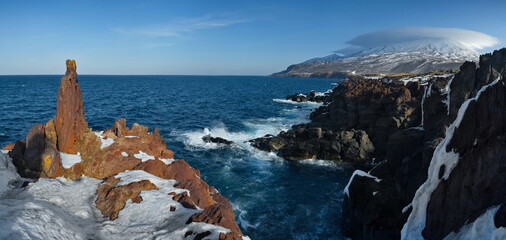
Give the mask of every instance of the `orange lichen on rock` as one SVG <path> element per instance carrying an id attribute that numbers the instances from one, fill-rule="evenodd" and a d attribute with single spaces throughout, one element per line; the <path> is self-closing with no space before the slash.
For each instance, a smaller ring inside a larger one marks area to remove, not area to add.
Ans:
<path id="1" fill-rule="evenodd" d="M 2 148 L 2 150 L 6 151 L 10 151 L 14 148 L 15 144 L 11 144 L 13 143 L 9 144 Z"/>
<path id="2" fill-rule="evenodd" d="M 66 64 L 67 66 L 67 70 L 65 76 L 61 78 L 61 84 L 58 93 L 57 113 L 55 117 L 55 127 L 58 139 L 57 144 L 59 151 L 71 154 L 76 154 L 78 149 L 77 143 L 84 132 L 88 131 L 88 125 L 85 119 L 84 110 L 84 104 L 82 98 L 82 94 L 77 77 L 76 68 L 76 64 L 74 60 L 67 60 Z"/>

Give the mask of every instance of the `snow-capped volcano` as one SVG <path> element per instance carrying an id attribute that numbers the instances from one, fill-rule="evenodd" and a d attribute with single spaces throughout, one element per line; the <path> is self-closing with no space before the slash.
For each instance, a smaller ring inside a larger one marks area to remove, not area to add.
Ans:
<path id="1" fill-rule="evenodd" d="M 448 59 L 449 61 L 453 60 L 470 59 L 478 59 L 479 53 L 473 49 L 458 42 L 446 39 L 420 39 L 407 42 L 396 43 L 388 45 L 380 46 L 355 52 L 344 57 L 354 57 L 372 55 L 376 55 L 396 53 L 419 53 L 423 54 L 425 53 L 433 55 L 435 57 L 440 57 Z"/>
<path id="2" fill-rule="evenodd" d="M 319 77 L 338 77 L 352 73 L 356 74 L 377 73 L 399 73 L 404 72 L 419 73 L 447 69 L 457 69 L 464 61 L 478 61 L 479 55 L 477 50 L 497 44 L 497 39 L 482 33 L 459 29 L 425 28 L 410 28 L 408 29 L 397 29 L 366 34 L 357 37 L 348 42 L 350 46 L 325 57 L 314 58 L 298 64 L 292 65 L 284 71 L 274 74 L 274 76 Z"/>

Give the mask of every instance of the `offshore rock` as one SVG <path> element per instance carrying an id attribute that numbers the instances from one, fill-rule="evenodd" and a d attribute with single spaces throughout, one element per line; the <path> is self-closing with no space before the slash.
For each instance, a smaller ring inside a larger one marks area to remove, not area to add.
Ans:
<path id="1" fill-rule="evenodd" d="M 202 140 L 207 143 L 215 143 L 220 144 L 229 145 L 233 144 L 233 141 L 230 141 L 226 139 L 219 137 L 213 137 L 209 134 L 202 137 Z"/>
<path id="2" fill-rule="evenodd" d="M 323 159 L 357 163 L 369 160 L 373 155 L 374 151 L 374 147 L 365 132 L 360 130 L 342 131 L 335 132 L 331 130 L 325 130 L 318 128 L 307 129 L 305 125 L 296 125 L 286 132 L 281 132 L 277 137 L 265 137 L 251 140 L 252 145 L 262 150 L 272 152 L 277 151 L 277 155 L 288 160 Z"/>
<path id="3" fill-rule="evenodd" d="M 332 93 L 331 89 L 329 92 L 321 93 L 319 93 L 313 90 L 308 94 L 300 94 L 302 93 L 290 95 L 286 97 L 286 100 L 290 100 L 296 102 L 315 102 L 319 103 L 328 102 L 330 99 L 330 94 Z"/>

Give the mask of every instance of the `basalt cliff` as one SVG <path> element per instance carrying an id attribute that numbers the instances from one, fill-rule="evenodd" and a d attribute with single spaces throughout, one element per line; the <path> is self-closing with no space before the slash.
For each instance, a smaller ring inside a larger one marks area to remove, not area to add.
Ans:
<path id="1" fill-rule="evenodd" d="M 478 62 L 465 62 L 455 74 L 429 75 L 407 78 L 380 78 L 352 77 L 340 82 L 323 100 L 323 105 L 311 113 L 309 123 L 292 126 L 290 130 L 251 140 L 252 145 L 262 150 L 274 152 L 287 160 L 322 159 L 351 163 L 361 169 L 354 172 L 344 191 L 342 232 L 345 236 L 355 239 L 501 239 L 506 238 L 506 153 L 506 48 L 481 56 Z M 286 97 L 290 100 L 302 102 L 311 100 L 308 95 L 297 94 Z"/>
<path id="2" fill-rule="evenodd" d="M 286 97 L 290 100 L 302 102 L 310 99 L 321 100 L 325 103 L 310 114 L 311 123 L 296 125 L 289 130 L 281 132 L 276 136 L 267 136 L 252 140 L 252 145 L 262 150 L 275 152 L 280 156 L 290 160 L 315 159 L 322 159 L 356 163 L 366 162 L 374 158 L 379 160 L 385 157 L 387 149 L 387 143 L 391 135 L 404 129 L 419 127 L 422 114 L 420 106 L 424 96 L 422 83 L 416 81 L 405 83 L 401 81 L 389 82 L 379 79 L 350 78 L 339 83 L 337 87 L 326 93 L 320 98 L 311 98 L 311 95 L 296 94 Z M 441 77 L 440 81 L 447 81 L 446 77 Z"/>
<path id="3" fill-rule="evenodd" d="M 506 190 L 504 191 L 506 162 L 506 49 L 502 49 L 490 54 L 481 55 L 479 63 L 467 62 L 462 65 L 459 72 L 449 79 L 430 79 L 425 83 L 421 104 L 421 118 L 420 127 L 403 129 L 392 134 L 385 140 L 386 146 L 385 159 L 368 172 L 357 170 L 351 178 L 345 191 L 342 228 L 345 235 L 354 239 L 500 239 L 506 238 L 505 221 Z"/>
<path id="4" fill-rule="evenodd" d="M 31 128 L 25 139 L 6 146 L 0 156 L 2 174 L 9 177 L 2 177 L 2 194 L 24 199 L 28 196 L 38 200 L 33 204 L 40 204 L 51 218 L 41 224 L 51 230 L 43 231 L 35 227 L 45 218 L 31 218 L 32 208 L 2 207 L 10 211 L 14 222 L 33 226 L 20 228 L 12 227 L 10 231 L 3 231 L 0 238 L 34 238 L 49 239 L 53 238 L 98 239 L 246 239 L 236 222 L 234 213 L 228 199 L 223 196 L 214 188 L 201 179 L 200 172 L 181 159 L 176 160 L 172 151 L 168 149 L 157 128 L 150 132 L 147 127 L 134 123 L 129 129 L 125 119 L 118 119 L 111 128 L 100 131 L 92 131 L 87 125 L 75 61 L 67 59 L 67 70 L 59 88 L 56 117 L 43 124 L 37 124 Z M 72 229 L 68 236 L 66 229 Z"/>

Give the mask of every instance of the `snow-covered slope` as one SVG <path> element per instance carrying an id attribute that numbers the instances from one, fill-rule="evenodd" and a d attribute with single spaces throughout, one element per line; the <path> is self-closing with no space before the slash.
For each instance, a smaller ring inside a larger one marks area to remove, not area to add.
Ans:
<path id="1" fill-rule="evenodd" d="M 299 64 L 292 65 L 284 71 L 274 74 L 274 76 L 323 77 L 333 74 L 340 73 L 351 73 L 355 74 L 376 73 L 397 73 L 406 72 L 419 73 L 437 70 L 458 68 L 464 61 L 476 61 L 479 57 L 479 53 L 472 48 L 454 40 L 444 39 L 437 39 L 427 38 L 387 44 L 370 48 L 360 48 L 345 55 L 334 54 L 324 57 L 311 59 Z"/>
<path id="2" fill-rule="evenodd" d="M 6 152 L 0 152 L 0 223 L 2 227 L 0 234 L 0 239 L 129 239 L 192 239 L 192 236 L 185 235 L 188 231 L 197 232 L 211 232 L 207 239 L 218 239 L 219 233 L 226 233 L 231 231 L 222 227 L 200 222 L 186 223 L 187 219 L 196 212 L 203 211 L 184 208 L 179 202 L 167 197 L 168 192 L 186 191 L 187 190 L 174 188 L 175 180 L 162 179 L 143 171 L 126 171 L 116 175 L 126 184 L 147 179 L 155 183 L 159 190 L 141 191 L 143 202 L 135 203 L 129 200 L 117 219 L 110 220 L 102 215 L 95 205 L 97 188 L 103 181 L 86 177 L 73 181 L 63 178 L 52 179 L 46 178 L 40 178 L 36 183 L 30 183 L 25 187 L 21 187 L 24 180 L 31 181 L 31 179 L 21 179 Z M 175 206 L 174 211 L 167 211 L 171 206 Z M 161 209 L 167 210 L 160 214 Z"/>

